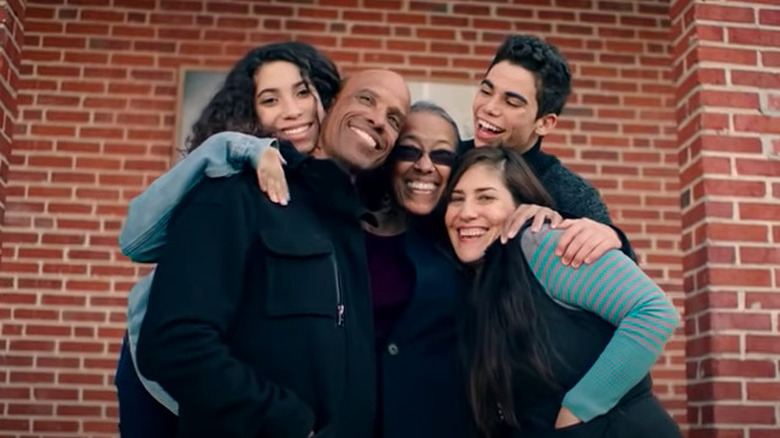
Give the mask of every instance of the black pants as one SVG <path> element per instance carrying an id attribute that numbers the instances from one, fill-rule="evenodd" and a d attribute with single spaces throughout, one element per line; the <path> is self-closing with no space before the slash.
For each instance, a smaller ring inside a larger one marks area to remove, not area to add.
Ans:
<path id="1" fill-rule="evenodd" d="M 135 370 L 127 342 L 127 336 L 125 336 L 122 347 L 116 372 L 115 383 L 117 390 L 119 405 L 119 429 L 121 438 L 173 438 L 176 434 L 178 417 L 162 405 L 150 395 L 141 382 Z"/>

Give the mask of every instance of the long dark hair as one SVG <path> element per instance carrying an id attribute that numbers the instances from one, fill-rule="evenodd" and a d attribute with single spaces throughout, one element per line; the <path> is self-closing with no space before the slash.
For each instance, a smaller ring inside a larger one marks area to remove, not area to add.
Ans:
<path id="1" fill-rule="evenodd" d="M 283 42 L 258 47 L 249 51 L 242 59 L 238 61 L 227 75 L 223 84 L 203 110 L 186 141 L 186 151 L 191 152 L 212 135 L 224 131 L 235 131 L 255 135 L 267 134 L 259 123 L 254 103 L 255 99 L 255 83 L 254 76 L 258 68 L 268 61 L 285 61 L 294 64 L 299 68 L 302 78 L 310 83 L 316 88 L 324 108 L 328 109 L 334 97 L 340 89 L 341 79 L 335 64 L 311 45 L 300 42 Z"/>
<path id="2" fill-rule="evenodd" d="M 463 355 L 468 371 L 468 392 L 470 405 L 477 428 L 483 436 L 495 436 L 503 425 L 518 428 L 519 424 L 514 408 L 513 393 L 513 377 L 516 372 L 529 372 L 552 385 L 553 377 L 548 365 L 547 356 L 542 340 L 544 328 L 537 316 L 531 293 L 533 287 L 520 245 L 515 243 L 503 245 L 496 241 L 488 250 L 477 270 L 469 300 L 467 314 L 463 328 Z M 522 157 L 521 153 L 511 148 L 482 147 L 470 150 L 462 158 L 454 171 L 446 193 L 448 199 L 457 183 L 466 171 L 475 165 L 486 165 L 501 171 L 505 185 L 512 195 L 516 204 L 529 203 L 552 207 L 552 199 Z"/>

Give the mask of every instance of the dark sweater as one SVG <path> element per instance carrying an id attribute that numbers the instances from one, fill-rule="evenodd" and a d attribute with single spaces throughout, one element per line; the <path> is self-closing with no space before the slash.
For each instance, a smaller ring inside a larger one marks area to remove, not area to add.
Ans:
<path id="1" fill-rule="evenodd" d="M 557 157 L 541 151 L 542 139 L 541 137 L 532 148 L 523 153 L 523 157 L 530 166 L 542 184 L 554 200 L 556 209 L 566 218 L 588 218 L 610 226 L 616 231 L 622 243 L 621 251 L 633 259 L 635 258 L 632 248 L 625 234 L 613 224 L 605 204 L 596 188 L 587 181 L 564 166 Z M 474 144 L 473 140 L 466 140 L 462 147 L 466 150 L 473 148 Z"/>
<path id="2" fill-rule="evenodd" d="M 314 430 L 318 437 L 361 438 L 371 436 L 375 411 L 375 359 L 365 251 L 358 201 L 348 176 L 330 161 L 302 157 L 289 148 L 284 148 L 288 185 L 295 202 L 284 208 L 273 204 L 259 190 L 254 172 L 199 183 L 176 213 L 169 228 L 169 241 L 157 269 L 138 346 L 138 366 L 144 375 L 159 382 L 180 404 L 179 437 L 305 438 Z"/>

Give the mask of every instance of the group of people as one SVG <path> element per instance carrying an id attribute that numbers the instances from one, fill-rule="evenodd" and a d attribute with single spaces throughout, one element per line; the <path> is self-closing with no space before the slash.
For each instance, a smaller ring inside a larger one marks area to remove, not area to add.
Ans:
<path id="1" fill-rule="evenodd" d="M 119 246 L 132 260 L 158 264 L 129 294 L 128 329 L 116 373 L 122 437 L 340 437 L 681 437 L 679 429 L 653 395 L 649 372 L 680 320 L 670 300 L 636 265 L 626 236 L 613 225 L 595 188 L 542 150 L 542 139 L 553 130 L 571 90 L 570 68 L 555 47 L 532 35 L 508 36 L 485 71 L 473 102 L 474 140 L 462 141 L 453 118 L 433 102 L 412 102 L 403 77 L 389 70 L 364 70 L 342 80 L 335 65 L 312 46 L 298 42 L 270 44 L 250 51 L 234 66 L 193 127 L 186 156 L 131 203 Z"/>

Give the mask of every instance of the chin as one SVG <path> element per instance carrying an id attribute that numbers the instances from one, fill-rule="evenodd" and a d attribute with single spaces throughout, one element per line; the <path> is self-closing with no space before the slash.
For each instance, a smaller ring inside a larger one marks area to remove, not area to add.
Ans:
<path id="1" fill-rule="evenodd" d="M 408 202 L 403 203 L 403 208 L 409 213 L 413 215 L 420 216 L 425 216 L 431 213 L 434 209 L 434 205 L 425 205 L 418 203 Z"/>
<path id="2" fill-rule="evenodd" d="M 294 141 L 290 139 L 280 136 L 279 139 L 285 141 L 292 143 L 297 151 L 303 154 L 310 154 L 315 147 L 315 143 L 314 139 L 305 139 Z"/>
<path id="3" fill-rule="evenodd" d="M 461 262 L 465 264 L 470 265 L 477 263 L 482 260 L 484 253 L 477 253 L 470 251 L 457 251 L 456 249 L 456 254 L 458 258 Z"/>

